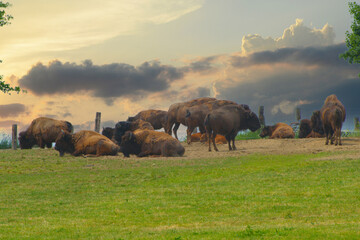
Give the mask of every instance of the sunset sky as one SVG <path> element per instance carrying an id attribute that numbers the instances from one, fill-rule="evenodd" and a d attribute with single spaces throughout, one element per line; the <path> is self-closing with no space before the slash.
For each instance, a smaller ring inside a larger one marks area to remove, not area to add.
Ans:
<path id="1" fill-rule="evenodd" d="M 247 104 L 257 113 L 259 105 L 265 105 L 266 124 L 272 124 L 281 121 L 289 123 L 295 121 L 294 108 L 301 107 L 303 118 L 310 118 L 312 111 L 320 109 L 326 96 L 335 93 L 348 110 L 345 128 L 353 128 L 353 118 L 360 115 L 360 82 L 358 76 L 360 65 L 351 65 L 337 56 L 345 51 L 345 32 L 350 29 L 352 18 L 348 12 L 348 1 L 338 0 L 306 0 L 300 1 L 278 0 L 271 1 L 263 0 L 139 0 L 133 1 L 117 0 L 97 1 L 93 0 L 61 1 L 35 0 L 12 0 L 8 13 L 14 16 L 12 24 L 1 28 L 0 49 L 0 73 L 8 83 L 21 86 L 27 93 L 0 95 L 0 127 L 7 133 L 16 122 L 22 131 L 35 117 L 46 116 L 71 121 L 77 129 L 93 129 L 95 112 L 102 112 L 102 126 L 113 126 L 118 120 L 125 120 L 139 111 L 152 108 L 166 110 L 172 103 L 184 101 L 199 97 L 211 96 Z"/>

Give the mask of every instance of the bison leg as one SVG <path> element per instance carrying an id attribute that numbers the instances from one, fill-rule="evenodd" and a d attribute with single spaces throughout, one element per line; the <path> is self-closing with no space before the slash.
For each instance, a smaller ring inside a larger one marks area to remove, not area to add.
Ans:
<path id="1" fill-rule="evenodd" d="M 237 149 L 235 145 L 235 137 L 233 137 L 232 140 L 232 149 L 235 150 Z"/>
<path id="2" fill-rule="evenodd" d="M 177 131 L 180 125 L 180 123 L 175 123 L 175 125 L 173 129 L 174 134 L 176 139 L 178 140 Z"/>
<path id="3" fill-rule="evenodd" d="M 229 135 L 226 135 L 225 137 L 228 143 L 229 151 L 233 150 L 232 149 L 231 144 L 231 139 Z"/>
<path id="4" fill-rule="evenodd" d="M 215 151 L 219 151 L 216 145 L 215 138 L 216 138 L 216 134 L 214 132 L 212 135 L 212 140 Z"/>
<path id="5" fill-rule="evenodd" d="M 190 144 L 191 142 L 191 133 L 193 132 L 194 128 L 192 127 L 188 127 L 187 130 L 187 144 Z"/>
<path id="6" fill-rule="evenodd" d="M 208 146 L 209 146 L 208 150 L 211 151 L 211 135 L 212 133 L 211 132 L 207 132 L 207 134 L 206 134 L 208 138 Z"/>

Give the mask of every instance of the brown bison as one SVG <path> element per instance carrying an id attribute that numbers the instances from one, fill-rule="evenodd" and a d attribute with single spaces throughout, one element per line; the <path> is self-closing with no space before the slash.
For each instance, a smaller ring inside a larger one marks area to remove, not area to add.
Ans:
<path id="1" fill-rule="evenodd" d="M 341 132 L 342 124 L 345 120 L 346 115 L 345 108 L 341 102 L 339 101 L 335 95 L 331 95 L 326 98 L 326 99 L 323 106 L 320 111 L 320 115 L 323 126 L 324 132 L 325 132 L 326 140 L 325 144 L 328 145 L 329 141 L 330 138 L 331 140 L 331 144 L 333 144 L 335 139 L 335 145 L 342 145 L 341 140 Z"/>
<path id="2" fill-rule="evenodd" d="M 132 122 L 137 120 L 140 119 L 144 121 L 148 122 L 152 125 L 154 129 L 158 129 L 165 128 L 167 121 L 167 111 L 157 110 L 149 109 L 151 110 L 147 110 L 141 111 L 136 115 L 133 117 L 129 117 L 127 121 L 128 121 Z"/>
<path id="3" fill-rule="evenodd" d="M 115 132 L 115 128 L 107 127 L 104 128 L 104 126 L 101 134 L 105 136 L 113 141 L 114 134 Z"/>
<path id="4" fill-rule="evenodd" d="M 269 139 L 284 138 L 294 138 L 295 136 L 295 134 L 292 128 L 292 127 L 287 124 L 283 123 L 278 123 L 272 126 L 265 126 L 260 134 L 260 138 L 261 136 L 262 138 L 268 136 L 271 138 Z"/>
<path id="5" fill-rule="evenodd" d="M 154 130 L 153 126 L 148 122 L 147 122 L 140 119 L 130 122 L 131 121 L 121 121 L 116 124 L 114 130 L 114 135 L 112 140 L 117 144 L 120 145 L 121 143 L 122 136 L 124 135 L 126 131 L 134 131 L 137 129 L 143 129 Z"/>
<path id="6" fill-rule="evenodd" d="M 117 155 L 120 148 L 108 138 L 94 131 L 83 130 L 73 134 L 66 132 L 62 131 L 58 136 L 56 140 L 55 148 L 59 153 L 61 157 L 65 153 L 69 153 L 74 156 L 85 155 L 94 155 L 98 156 L 105 155 Z"/>
<path id="7" fill-rule="evenodd" d="M 128 131 L 123 135 L 120 146 L 120 150 L 124 155 L 125 157 L 129 157 L 130 154 L 134 154 L 138 156 L 138 157 L 142 157 L 151 155 L 155 155 L 167 157 L 172 157 L 181 156 L 184 154 L 185 150 L 181 143 L 176 139 L 163 132 L 159 132 L 154 130 L 147 130 L 139 129 L 132 132 Z"/>
<path id="8" fill-rule="evenodd" d="M 253 111 L 247 110 L 243 107 L 239 105 L 227 105 L 212 111 L 206 116 L 205 121 L 205 126 L 208 137 L 209 147 L 209 151 L 211 151 L 211 139 L 215 150 L 218 151 L 217 146 L 216 148 L 215 138 L 217 134 L 224 135 L 228 143 L 229 150 L 235 150 L 236 148 L 234 143 L 236 135 L 239 131 L 249 129 L 254 132 L 261 127 L 259 120 L 257 116 Z M 230 143 L 232 140 L 232 148 Z"/>
<path id="9" fill-rule="evenodd" d="M 314 111 L 312 115 L 310 120 L 311 122 L 312 133 L 311 134 L 315 136 L 320 136 L 324 137 L 325 136 L 322 122 L 321 118 L 320 114 L 321 115 L 319 110 L 315 111 Z"/>
<path id="10" fill-rule="evenodd" d="M 45 147 L 50 148 L 52 147 L 52 142 L 54 142 L 61 131 L 62 130 L 66 131 L 70 133 L 73 132 L 73 127 L 71 123 L 66 121 L 61 120 L 57 120 L 45 117 L 40 117 L 35 119 L 34 119 L 30 125 L 27 130 L 19 133 L 19 141 L 21 149 L 31 149 L 34 145 L 38 145 L 41 149 Z"/>
<path id="11" fill-rule="evenodd" d="M 303 119 L 300 121 L 299 132 L 299 138 L 307 138 L 310 133 L 311 135 L 312 130 L 311 125 L 311 121 L 308 119 Z"/>
<path id="12" fill-rule="evenodd" d="M 167 118 L 167 123 L 164 131 L 170 135 L 172 135 L 172 131 L 173 131 L 176 139 L 178 139 L 177 133 L 178 127 L 179 129 L 180 124 L 186 125 L 185 120 L 186 114 L 186 110 L 190 107 L 201 104 L 202 104 L 206 102 L 217 100 L 214 98 L 205 97 L 203 98 L 199 98 L 186 102 L 172 104 L 169 108 Z M 172 128 L 175 123 L 175 125 L 173 129 Z"/>
<path id="13" fill-rule="evenodd" d="M 213 101 L 205 102 L 205 103 L 197 105 L 190 107 L 186 110 L 185 123 L 187 127 L 187 143 L 190 144 L 191 142 L 191 134 L 194 130 L 198 126 L 201 133 L 205 133 L 205 129 L 204 122 L 206 115 L 211 111 L 219 108 L 226 105 L 238 105 L 235 102 L 227 100 L 215 100 Z"/>
<path id="14" fill-rule="evenodd" d="M 321 138 L 325 136 L 323 130 L 322 123 L 320 119 L 320 113 L 318 118 L 316 115 L 321 111 L 315 111 L 312 116 L 311 120 L 307 119 L 304 119 L 300 121 L 299 136 L 299 138 Z"/>

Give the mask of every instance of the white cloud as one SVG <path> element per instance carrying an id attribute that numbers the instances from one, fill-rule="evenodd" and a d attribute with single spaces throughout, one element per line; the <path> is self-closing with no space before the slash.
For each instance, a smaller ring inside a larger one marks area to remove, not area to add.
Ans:
<path id="1" fill-rule="evenodd" d="M 335 34 L 333 28 L 329 24 L 325 24 L 322 29 L 310 28 L 304 25 L 302 19 L 296 19 L 296 23 L 285 29 L 282 36 L 274 39 L 270 37 L 264 39 L 261 35 L 255 34 L 250 34 L 243 37 L 242 42 L 242 52 L 246 54 L 248 53 L 267 50 L 272 51 L 279 48 L 290 47 L 298 48 L 298 47 L 321 46 L 326 46 L 334 44 Z"/>
<path id="2" fill-rule="evenodd" d="M 311 104 L 311 102 L 306 100 L 301 100 L 293 102 L 286 100 L 283 101 L 276 105 L 271 109 L 271 113 L 274 115 L 278 113 L 279 112 L 281 112 L 288 115 L 291 114 L 292 114 L 295 112 L 295 108 L 302 105 Z"/>

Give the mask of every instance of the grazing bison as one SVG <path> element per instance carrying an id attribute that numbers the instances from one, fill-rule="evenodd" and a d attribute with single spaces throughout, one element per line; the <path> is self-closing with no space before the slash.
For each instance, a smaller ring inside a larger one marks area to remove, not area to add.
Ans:
<path id="1" fill-rule="evenodd" d="M 185 120 L 186 114 L 186 110 L 190 107 L 201 104 L 205 103 L 206 102 L 213 101 L 217 100 L 214 98 L 205 97 L 203 98 L 199 98 L 186 102 L 172 104 L 169 108 L 167 116 L 167 121 L 165 129 L 165 132 L 169 134 L 170 135 L 172 135 L 173 130 L 176 139 L 178 139 L 177 133 L 178 127 L 179 129 L 180 124 L 186 125 Z M 172 128 L 174 124 L 175 124 L 174 128 L 172 129 Z"/>
<path id="2" fill-rule="evenodd" d="M 52 147 L 52 142 L 54 142 L 61 131 L 62 130 L 66 131 L 70 133 L 73 132 L 73 127 L 71 123 L 66 121 L 61 120 L 57 120 L 45 117 L 41 117 L 34 119 L 30 125 L 27 130 L 19 133 L 19 141 L 21 149 L 30 149 L 36 144 L 41 148 L 45 147 L 50 148 Z"/>
<path id="3" fill-rule="evenodd" d="M 148 122 L 152 125 L 154 129 L 158 129 L 165 128 L 167 121 L 167 111 L 157 110 L 149 109 L 151 110 L 147 110 L 141 111 L 136 115 L 133 117 L 129 117 L 127 121 L 128 121 L 132 122 L 137 120 L 140 119 L 144 121 Z"/>
<path id="4" fill-rule="evenodd" d="M 204 122 L 206 115 L 211 111 L 219 108 L 226 105 L 238 105 L 235 102 L 227 100 L 215 100 L 213 101 L 205 102 L 205 103 L 193 106 L 186 109 L 185 122 L 186 127 L 187 125 L 187 143 L 190 144 L 191 142 L 191 134 L 194 130 L 198 126 L 201 133 L 205 133 L 205 129 Z M 243 105 L 243 107 L 249 109 L 248 105 Z"/>
<path id="5" fill-rule="evenodd" d="M 345 120 L 346 116 L 345 108 L 341 102 L 339 101 L 335 95 L 331 95 L 326 98 L 326 99 L 323 106 L 320 111 L 320 115 L 323 126 L 324 132 L 325 132 L 326 140 L 325 144 L 328 145 L 329 139 L 331 139 L 331 144 L 333 144 L 335 139 L 335 145 L 342 145 L 341 140 L 341 132 L 342 124 Z"/>
<path id="6" fill-rule="evenodd" d="M 122 138 L 120 147 L 120 151 L 123 152 L 125 157 L 129 157 L 130 154 L 134 154 L 140 157 L 151 155 L 157 155 L 167 157 L 172 157 L 181 156 L 184 154 L 185 150 L 181 143 L 176 139 L 163 132 L 159 132 L 152 130 L 148 130 L 138 129 L 133 132 L 127 131 Z"/>
<path id="7" fill-rule="evenodd" d="M 295 134 L 292 128 L 288 124 L 282 123 L 278 123 L 272 126 L 265 126 L 260 134 L 260 137 L 263 137 L 270 136 L 270 139 L 283 138 L 294 138 L 295 136 Z"/>
<path id="8" fill-rule="evenodd" d="M 74 156 L 85 155 L 94 155 L 98 156 L 103 155 L 117 155 L 120 148 L 108 138 L 94 131 L 83 130 L 73 134 L 63 131 L 57 136 L 55 148 L 59 153 L 61 157 L 65 153 L 69 153 Z"/>
<path id="9" fill-rule="evenodd" d="M 251 131 L 255 131 L 261 127 L 259 120 L 255 113 L 249 110 L 244 109 L 241 105 L 227 105 L 212 111 L 206 116 L 205 121 L 205 126 L 208 137 L 209 147 L 209 151 L 211 151 L 211 139 L 215 150 L 218 151 L 217 146 L 216 148 L 215 138 L 217 134 L 224 135 L 228 143 L 229 150 L 235 150 L 236 148 L 234 143 L 237 133 L 242 130 L 250 129 Z M 232 148 L 230 143 L 232 140 Z"/>

